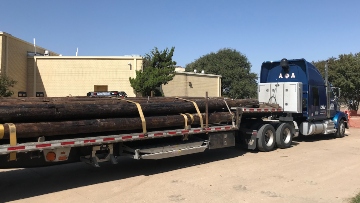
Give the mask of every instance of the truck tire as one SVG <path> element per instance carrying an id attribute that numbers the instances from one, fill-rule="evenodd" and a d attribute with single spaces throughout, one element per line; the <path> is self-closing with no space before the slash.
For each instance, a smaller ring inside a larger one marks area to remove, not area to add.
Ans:
<path id="1" fill-rule="evenodd" d="M 293 135 L 295 130 L 293 126 L 287 123 L 283 123 L 279 125 L 276 131 L 276 142 L 278 147 L 284 149 L 284 148 L 288 148 L 291 146 L 292 142 Z"/>
<path id="2" fill-rule="evenodd" d="M 258 131 L 258 140 L 257 145 L 259 150 L 265 152 L 271 151 L 274 149 L 275 145 L 275 130 L 273 126 L 269 124 L 264 124 Z"/>
<path id="3" fill-rule="evenodd" d="M 341 119 L 338 125 L 337 132 L 336 130 L 335 137 L 338 138 L 343 138 L 345 135 L 345 124 L 343 119 Z"/>

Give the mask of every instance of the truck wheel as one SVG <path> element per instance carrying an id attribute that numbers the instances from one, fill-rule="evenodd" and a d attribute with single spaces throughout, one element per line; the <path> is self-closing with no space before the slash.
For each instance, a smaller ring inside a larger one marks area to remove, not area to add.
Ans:
<path id="1" fill-rule="evenodd" d="M 258 141 L 257 145 L 259 150 L 262 151 L 267 152 L 273 150 L 275 146 L 275 130 L 273 126 L 269 124 L 264 124 L 258 131 Z"/>
<path id="2" fill-rule="evenodd" d="M 336 130 L 335 137 L 337 138 L 341 138 L 345 136 L 345 124 L 343 119 L 341 120 L 340 121 L 338 125 L 337 132 Z"/>
<path id="3" fill-rule="evenodd" d="M 283 123 L 277 128 L 276 133 L 276 142 L 278 147 L 284 149 L 284 148 L 288 148 L 291 146 L 292 142 L 292 138 L 295 130 L 293 126 L 287 123 Z"/>

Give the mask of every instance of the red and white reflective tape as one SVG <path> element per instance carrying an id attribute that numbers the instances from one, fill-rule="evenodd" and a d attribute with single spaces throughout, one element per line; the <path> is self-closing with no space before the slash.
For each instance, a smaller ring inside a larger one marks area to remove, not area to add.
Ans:
<path id="1" fill-rule="evenodd" d="M 230 125 L 225 126 L 214 126 L 207 128 L 203 129 L 199 128 L 195 128 L 187 130 L 181 129 L 176 130 L 162 131 L 150 132 L 146 134 L 142 133 L 122 134 L 118 135 L 114 135 L 94 137 L 81 138 L 61 140 L 49 141 L 41 142 L 23 143 L 16 146 L 4 145 L 0 145 L 0 154 L 7 154 L 11 152 L 21 152 L 36 151 L 46 149 L 51 149 L 69 147 L 75 147 L 95 145 L 106 144 L 110 143 L 123 142 L 135 140 L 154 138 L 176 136 L 191 134 L 196 134 L 210 132 L 227 131 L 234 130 L 237 128 Z"/>
<path id="2" fill-rule="evenodd" d="M 283 111 L 282 108 L 242 108 L 243 112 L 281 112 Z"/>

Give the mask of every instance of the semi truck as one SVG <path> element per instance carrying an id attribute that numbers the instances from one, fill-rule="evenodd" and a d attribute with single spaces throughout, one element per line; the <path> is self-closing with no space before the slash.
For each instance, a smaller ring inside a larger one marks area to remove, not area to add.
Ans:
<path id="1" fill-rule="evenodd" d="M 9 143 L 2 142 L 0 146 L 0 168 L 35 167 L 77 162 L 83 162 L 96 167 L 101 166 L 101 162 L 110 162 L 116 165 L 119 161 L 119 157 L 128 157 L 134 159 L 160 159 L 202 152 L 209 150 L 239 145 L 244 146 L 248 149 L 268 152 L 278 148 L 283 149 L 291 147 L 293 138 L 300 136 L 307 136 L 329 134 L 341 139 L 345 134 L 345 128 L 349 128 L 347 114 L 341 111 L 338 102 L 339 95 L 335 95 L 332 87 L 327 78 L 323 79 L 316 67 L 304 59 L 284 59 L 277 61 L 266 61 L 262 63 L 258 87 L 258 96 L 259 106 L 249 107 L 227 106 L 224 110 L 233 116 L 231 122 L 221 123 L 209 123 L 206 115 L 198 125 L 187 125 L 186 116 L 184 116 L 185 122 L 184 126 L 180 128 L 167 128 L 148 131 L 144 124 L 142 131 L 137 132 L 113 134 L 101 133 L 91 136 L 74 136 L 63 139 L 58 137 L 48 138 L 40 135 L 36 142 L 16 139 L 16 123 L 6 124 L 9 128 Z M 198 114 L 202 118 L 202 114 L 196 106 L 196 102 L 193 102 Z M 0 139 L 4 134 L 4 129 L 0 129 Z"/>

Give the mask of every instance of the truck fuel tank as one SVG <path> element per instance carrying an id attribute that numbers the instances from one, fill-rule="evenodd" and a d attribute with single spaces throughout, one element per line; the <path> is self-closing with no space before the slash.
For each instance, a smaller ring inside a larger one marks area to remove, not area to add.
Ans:
<path id="1" fill-rule="evenodd" d="M 331 120 L 326 120 L 322 121 L 306 122 L 302 122 L 300 125 L 299 130 L 301 134 L 306 136 L 310 135 L 323 134 L 329 134 L 334 133 L 336 132 L 335 123 Z"/>

